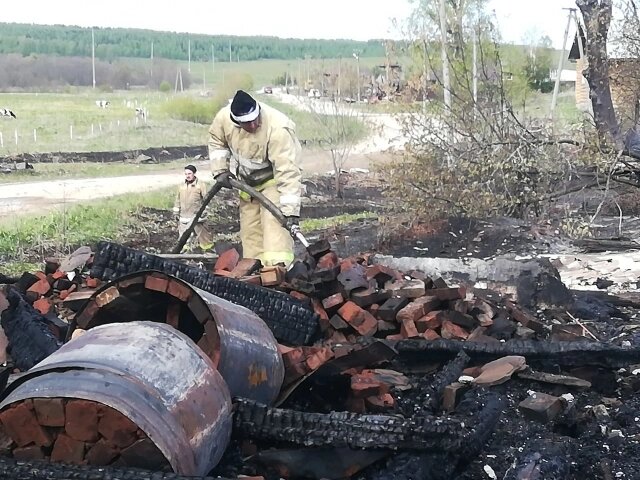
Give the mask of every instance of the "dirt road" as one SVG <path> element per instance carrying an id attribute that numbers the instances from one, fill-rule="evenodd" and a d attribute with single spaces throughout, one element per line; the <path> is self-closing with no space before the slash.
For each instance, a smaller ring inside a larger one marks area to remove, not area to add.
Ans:
<path id="1" fill-rule="evenodd" d="M 106 198 L 131 192 L 144 192 L 176 186 L 182 181 L 183 171 L 179 169 L 141 175 L 80 179 L 74 179 L 16 183 L 0 185 L 0 220 L 26 214 L 45 213 L 52 210 L 67 207 L 75 203 L 81 203 L 89 200 Z M 325 173 L 333 169 L 329 153 L 304 150 L 302 158 L 303 171 L 308 175 Z M 345 169 L 354 168 L 372 168 L 374 163 L 387 159 L 388 155 L 378 153 L 366 154 L 359 153 L 351 156 L 344 167 Z M 209 179 L 209 171 L 208 162 L 204 161 L 195 163 L 204 179 Z"/>

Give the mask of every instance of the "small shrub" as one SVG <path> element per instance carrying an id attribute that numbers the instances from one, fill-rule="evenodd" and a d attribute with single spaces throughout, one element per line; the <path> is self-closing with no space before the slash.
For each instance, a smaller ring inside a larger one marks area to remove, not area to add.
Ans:
<path id="1" fill-rule="evenodd" d="M 167 81 L 162 81 L 159 86 L 159 90 L 164 93 L 166 93 L 170 92 L 171 88 L 171 84 Z"/>

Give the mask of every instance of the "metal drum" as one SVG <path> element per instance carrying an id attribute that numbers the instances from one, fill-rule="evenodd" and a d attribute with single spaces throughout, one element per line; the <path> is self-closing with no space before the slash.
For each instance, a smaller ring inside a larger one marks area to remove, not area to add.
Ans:
<path id="1" fill-rule="evenodd" d="M 77 313 L 75 323 L 70 329 L 70 335 L 76 326 L 85 329 L 91 329 L 98 325 L 135 320 L 166 322 L 190 337 L 211 359 L 227 383 L 232 397 L 244 397 L 267 404 L 273 403 L 279 394 L 284 377 L 284 366 L 275 337 L 264 321 L 247 308 L 232 303 L 162 272 L 146 270 L 121 277 L 101 287 Z"/>
<path id="2" fill-rule="evenodd" d="M 126 324 L 115 323 L 94 328 L 63 346 L 10 385 L 2 394 L 1 409 L 12 403 L 29 398 L 74 398 L 95 401 L 113 408 L 132 420 L 150 439 L 168 460 L 175 473 L 196 476 L 206 475 L 217 465 L 230 440 L 232 421 L 232 405 L 228 387 L 210 359 L 187 337 L 168 325 L 154 322 L 130 322 Z"/>

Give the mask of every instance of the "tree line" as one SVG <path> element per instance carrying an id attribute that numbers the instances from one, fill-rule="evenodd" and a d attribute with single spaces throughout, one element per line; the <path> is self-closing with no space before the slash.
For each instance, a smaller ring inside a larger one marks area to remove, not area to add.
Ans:
<path id="1" fill-rule="evenodd" d="M 383 40 L 356 41 L 352 40 L 293 39 L 258 36 L 246 37 L 179 33 L 137 29 L 115 28 L 94 28 L 95 44 L 95 54 L 97 58 L 107 61 L 125 57 L 134 58 L 150 58 L 153 50 L 153 57 L 175 60 L 187 60 L 190 52 L 193 61 L 227 61 L 246 61 L 264 59 L 295 59 L 308 57 L 315 58 L 329 58 L 350 57 L 355 50 L 363 57 L 378 57 L 384 55 Z M 91 28 L 57 25 L 39 25 L 12 23 L 0 23 L 0 54 L 47 55 L 78 57 L 91 56 Z"/>

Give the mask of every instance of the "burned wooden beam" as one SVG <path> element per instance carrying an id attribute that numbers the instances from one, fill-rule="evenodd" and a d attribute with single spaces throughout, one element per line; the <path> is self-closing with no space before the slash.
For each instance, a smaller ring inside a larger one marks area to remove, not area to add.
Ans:
<path id="1" fill-rule="evenodd" d="M 239 281 L 233 278 L 217 276 L 207 271 L 175 262 L 109 242 L 98 242 L 91 273 L 92 277 L 110 281 L 122 276 L 142 270 L 156 270 L 179 278 L 196 287 L 236 304 L 241 305 L 251 310 L 264 320 L 279 341 L 294 345 L 308 344 L 314 336 L 318 327 L 318 316 L 299 301 L 284 293 Z"/>
<path id="2" fill-rule="evenodd" d="M 408 362 L 421 360 L 440 361 L 451 359 L 462 350 L 474 360 L 481 361 L 490 361 L 501 357 L 513 355 L 526 357 L 528 363 L 554 364 L 565 367 L 590 365 L 617 368 L 640 362 L 640 347 L 621 347 L 608 344 L 584 341 L 564 342 L 557 342 L 522 340 L 512 340 L 505 342 L 486 343 L 439 339 L 431 341 L 420 339 L 399 340 L 394 346 L 403 360 Z"/>
<path id="3" fill-rule="evenodd" d="M 417 395 L 412 397 L 410 404 L 405 406 L 404 410 L 405 415 L 414 415 L 429 412 L 435 412 L 439 407 L 446 386 L 454 382 L 460 377 L 470 358 L 464 351 L 460 351 L 455 358 L 446 364 L 435 376 L 434 380 L 430 383 L 420 382 L 414 386 L 414 390 L 417 390 Z M 405 411 L 410 409 L 411 411 Z"/>
<path id="4" fill-rule="evenodd" d="M 288 442 L 299 445 L 318 447 L 332 446 L 365 449 L 394 450 L 409 449 L 413 450 L 450 451 L 459 449 L 473 431 L 472 425 L 449 417 L 417 416 L 409 419 L 395 415 L 363 415 L 346 412 L 333 412 L 328 414 L 312 413 L 273 408 L 244 399 L 237 399 L 234 421 L 234 434 L 264 440 Z"/>
<path id="5" fill-rule="evenodd" d="M 9 303 L 8 308 L 4 310 L 0 316 L 0 322 L 9 341 L 8 350 L 17 368 L 24 371 L 29 369 L 61 347 L 62 343 L 53 334 L 44 316 L 24 300 L 17 290 L 9 287 L 6 296 Z"/>
<path id="6" fill-rule="evenodd" d="M 125 480 L 214 480 L 214 477 L 201 477 L 183 476 L 172 473 L 155 472 L 142 469 L 115 467 L 99 467 L 84 465 L 71 465 L 59 463 L 50 463 L 42 461 L 20 461 L 3 457 L 0 457 L 0 478 L 7 480 L 67 480 L 72 478 L 78 480 L 110 480 L 114 479 Z M 215 477 L 216 480 L 226 480 L 219 477 Z"/>

